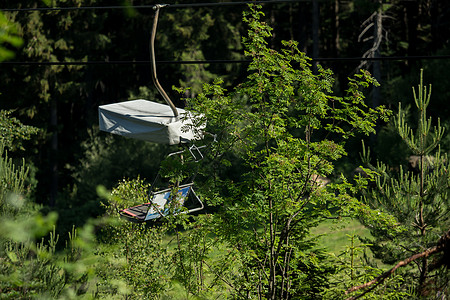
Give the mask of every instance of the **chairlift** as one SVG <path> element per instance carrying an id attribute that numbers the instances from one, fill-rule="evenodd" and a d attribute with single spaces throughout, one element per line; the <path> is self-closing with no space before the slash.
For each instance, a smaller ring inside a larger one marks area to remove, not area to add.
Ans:
<path id="1" fill-rule="evenodd" d="M 165 217 L 169 215 L 176 215 L 196 212 L 204 209 L 204 205 L 194 190 L 194 180 L 197 173 L 195 169 L 193 175 L 182 183 L 178 182 L 174 187 L 155 191 L 156 184 L 160 176 L 160 170 L 157 174 L 151 186 L 149 197 L 150 201 L 146 203 L 118 211 L 121 217 L 129 221 L 137 223 L 141 223 L 150 221 Z M 185 154 L 190 154 L 193 163 L 197 164 L 203 159 L 203 155 L 201 151 L 207 145 L 198 146 L 192 145 L 181 150 L 167 154 L 167 158 L 174 157 L 183 161 L 186 159 Z"/>
<path id="2" fill-rule="evenodd" d="M 185 152 L 189 153 L 195 162 L 199 162 L 203 157 L 201 150 L 205 146 L 196 146 L 194 142 L 203 138 L 203 128 L 194 128 L 195 117 L 183 109 L 175 107 L 157 79 L 154 44 L 159 13 L 160 8 L 166 5 L 154 5 L 155 12 L 150 44 L 150 50 L 152 74 L 152 81 L 167 104 L 163 104 L 143 99 L 133 100 L 99 106 L 99 124 L 100 130 L 130 138 L 163 144 L 187 146 L 184 150 L 171 153 L 167 157 L 178 155 L 183 156 Z M 195 192 L 193 186 L 193 177 L 191 182 L 184 184 L 177 184 L 174 188 L 170 188 L 159 191 L 150 191 L 148 203 L 124 209 L 119 212 L 122 217 L 133 222 L 145 222 L 157 219 L 172 214 L 190 213 L 204 209 L 204 205 Z M 159 176 L 159 171 L 154 182 Z M 151 188 L 154 189 L 154 183 Z"/>
<path id="3" fill-rule="evenodd" d="M 198 140 L 202 138 L 202 128 L 194 129 L 195 119 L 193 115 L 180 108 L 175 107 L 170 98 L 159 83 L 156 72 L 156 64 L 154 47 L 159 11 L 164 5 L 154 5 L 155 13 L 151 36 L 150 47 L 152 78 L 154 84 L 167 104 L 163 104 L 143 99 L 127 101 L 99 106 L 99 120 L 100 130 L 115 134 L 121 135 L 126 137 L 153 142 L 173 145 Z"/>

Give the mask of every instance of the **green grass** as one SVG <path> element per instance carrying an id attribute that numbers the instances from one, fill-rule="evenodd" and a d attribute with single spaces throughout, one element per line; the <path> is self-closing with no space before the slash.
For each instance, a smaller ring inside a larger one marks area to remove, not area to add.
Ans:
<path id="1" fill-rule="evenodd" d="M 357 220 L 351 219 L 342 221 L 329 220 L 310 230 L 312 234 L 321 235 L 319 239 L 319 246 L 325 248 L 328 252 L 337 256 L 351 246 L 351 236 L 354 236 L 354 247 L 358 247 L 363 244 L 357 237 L 368 238 L 372 237 L 370 231 Z M 382 263 L 379 259 L 375 259 L 370 249 L 367 249 L 368 256 L 376 263 L 379 268 L 386 269 L 393 267 Z"/>
<path id="2" fill-rule="evenodd" d="M 370 231 L 366 228 L 357 220 L 350 219 L 350 220 L 341 221 L 329 220 L 322 223 L 318 226 L 312 229 L 310 233 L 318 235 L 323 235 L 320 239 L 320 245 L 336 255 L 345 250 L 350 244 L 350 240 L 349 236 L 353 236 L 352 235 L 366 238 L 371 236 Z M 359 245 L 361 244 L 359 240 L 355 239 Z"/>
<path id="3" fill-rule="evenodd" d="M 349 236 L 362 237 L 366 238 L 371 236 L 370 231 L 366 228 L 357 220 L 350 219 L 341 221 L 329 220 L 323 222 L 316 227 L 311 229 L 311 233 L 317 235 L 324 235 L 319 239 L 320 243 L 320 246 L 326 248 L 330 252 L 335 253 L 336 255 L 345 250 L 350 244 L 350 240 Z M 177 246 L 176 234 L 167 234 L 163 239 L 163 244 L 167 245 L 173 251 Z M 355 238 L 356 244 L 361 244 L 359 240 Z M 187 234 L 189 231 L 183 233 Z"/>
<path id="4" fill-rule="evenodd" d="M 350 236 L 367 238 L 371 236 L 370 231 L 366 228 L 357 220 L 350 219 L 341 221 L 327 220 L 311 230 L 312 235 L 320 235 L 319 242 L 319 247 L 326 248 L 329 253 L 337 256 L 351 246 Z M 207 254 L 205 258 L 205 263 L 200 266 L 203 268 L 203 278 L 202 293 L 212 298 L 219 297 L 219 299 L 228 297 L 232 292 L 232 288 L 222 283 L 220 279 L 216 278 L 216 274 L 205 265 L 214 266 L 220 265 L 220 262 L 225 262 L 229 260 L 233 260 L 233 255 L 228 255 L 230 249 L 225 245 L 220 243 L 214 245 Z M 191 299 L 184 286 L 180 283 L 174 282 L 171 290 L 167 292 L 166 297 L 161 299 L 170 299 L 174 298 L 181 299 Z M 176 233 L 172 233 L 163 237 L 163 246 L 167 247 L 168 251 L 173 252 L 178 248 Z M 224 270 L 222 275 L 225 279 L 234 274 L 239 274 L 239 264 L 235 264 L 231 261 L 230 269 Z M 356 248 L 362 244 L 360 240 L 356 238 L 354 240 Z M 376 260 L 377 265 L 381 268 L 386 268 L 389 266 L 383 265 L 380 261 Z M 182 236 L 190 234 L 193 230 L 181 231 Z M 213 289 L 209 292 L 205 288 L 211 285 L 213 285 Z M 367 248 L 369 257 L 371 256 L 371 252 Z M 211 235 L 207 239 L 212 239 L 215 237 Z M 362 268 L 359 264 L 357 267 Z M 360 256 L 362 252 L 358 252 Z"/>

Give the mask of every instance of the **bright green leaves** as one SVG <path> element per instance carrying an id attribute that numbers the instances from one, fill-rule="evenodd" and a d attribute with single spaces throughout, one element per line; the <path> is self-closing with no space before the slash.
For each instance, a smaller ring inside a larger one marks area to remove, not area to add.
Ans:
<path id="1" fill-rule="evenodd" d="M 391 112 L 382 106 L 375 108 L 369 108 L 365 102 L 364 89 L 368 88 L 371 85 L 377 86 L 379 85 L 376 81 L 367 71 L 362 70 L 353 78 L 349 78 L 349 87 L 346 91 L 347 95 L 343 97 L 330 97 L 331 107 L 330 114 L 326 128 L 331 131 L 337 133 L 342 134 L 345 139 L 355 135 L 356 132 L 362 133 L 367 135 L 371 133 L 375 133 L 375 126 L 378 119 L 386 122 L 391 115 Z"/>
<path id="2" fill-rule="evenodd" d="M 349 80 L 349 86 L 346 96 L 342 97 L 332 96 L 332 89 L 334 82 L 332 72 L 318 66 L 318 74 L 313 74 L 307 56 L 298 50 L 296 42 L 283 42 L 284 48 L 279 52 L 268 48 L 264 38 L 271 34 L 271 28 L 262 22 L 258 21 L 263 13 L 254 11 L 252 17 L 247 15 L 245 19 L 249 24 L 250 29 L 249 38 L 243 40 L 247 49 L 245 54 L 253 59 L 248 69 L 249 73 L 247 82 L 238 87 L 239 93 L 247 95 L 253 109 L 264 113 L 266 120 L 271 118 L 276 113 L 278 117 L 285 119 L 286 123 L 279 123 L 280 127 L 286 128 L 286 125 L 300 128 L 305 127 L 309 129 L 324 129 L 347 138 L 358 132 L 366 134 L 373 133 L 376 121 L 380 119 L 386 121 L 390 114 L 383 106 L 371 110 L 365 103 L 364 89 L 372 85 L 378 85 L 375 79 L 366 71 L 362 71 Z M 261 128 L 274 128 L 273 123 L 261 123 Z M 260 117 L 255 117 L 253 121 L 258 121 Z M 254 34 L 260 38 L 253 38 Z"/>
<path id="3" fill-rule="evenodd" d="M 319 75 L 312 74 L 308 60 L 297 48 L 296 43 L 283 43 L 287 47 L 280 52 L 267 48 L 264 38 L 271 31 L 266 25 L 257 21 L 257 13 L 255 19 L 247 16 L 248 26 L 254 30 L 244 42 L 247 48 L 246 54 L 252 58 L 247 79 L 230 94 L 218 85 L 205 85 L 205 92 L 191 102 L 198 113 L 204 113 L 209 131 L 220 130 L 219 146 L 216 150 L 219 156 L 231 151 L 238 153 L 248 171 L 243 174 L 240 182 L 227 182 L 227 190 L 232 191 L 223 201 L 223 218 L 217 226 L 220 238 L 237 248 L 240 257 L 247 262 L 243 264 L 242 273 L 261 275 L 252 277 L 250 290 L 254 291 L 263 286 L 262 292 L 268 298 L 275 294 L 280 296 L 295 279 L 297 284 L 304 287 L 308 284 L 306 277 L 300 280 L 302 272 L 300 266 L 310 263 L 309 259 L 314 241 L 307 238 L 308 229 L 330 215 L 328 208 L 338 209 L 340 213 L 360 214 L 360 203 L 351 205 L 355 200 L 344 187 L 337 196 L 325 188 L 326 177 L 334 172 L 333 162 L 345 155 L 344 144 L 325 139 L 319 140 L 314 134 L 323 132 L 328 121 L 339 115 L 341 124 L 329 129 L 343 137 L 347 137 L 347 129 L 368 132 L 379 113 L 374 111 L 368 114 L 363 100 L 362 83 L 353 88 L 354 94 L 344 98 L 330 96 L 333 83 L 332 72 L 319 68 Z M 337 100 L 341 106 L 332 107 L 330 100 Z M 301 295 L 308 289 L 300 288 L 295 292 Z M 320 269 L 322 264 L 316 261 L 315 268 Z M 225 148 L 222 138 L 229 142 Z M 340 126 L 342 133 L 334 129 Z M 299 136 L 298 131 L 306 133 Z M 367 119 L 368 124 L 362 124 Z M 356 89 L 360 92 L 357 96 Z"/>
<path id="4" fill-rule="evenodd" d="M 201 188 L 208 196 L 208 203 L 218 204 L 218 211 L 214 216 L 216 223 L 210 225 L 219 239 L 235 250 L 242 263 L 235 278 L 247 278 L 246 283 L 236 282 L 234 289 L 237 294 L 247 291 L 250 296 L 282 300 L 290 286 L 297 285 L 293 297 L 306 298 L 310 276 L 316 276 L 313 271 L 306 271 L 304 265 L 319 271 L 324 266 L 321 260 L 314 259 L 316 253 L 313 248 L 316 241 L 308 236 L 309 229 L 325 219 L 334 216 L 356 216 L 367 215 L 373 218 L 379 215 L 355 199 L 356 188 L 345 179 L 331 188 L 325 186 L 331 181 L 325 177 L 333 174 L 335 161 L 346 155 L 345 146 L 346 139 L 358 133 L 368 134 L 374 131 L 375 122 L 380 118 L 386 119 L 390 112 L 382 108 L 370 109 L 365 103 L 364 90 L 377 82 L 366 72 L 355 75 L 351 80 L 345 97 L 333 96 L 334 74 L 318 65 L 317 73 L 313 72 L 309 58 L 299 50 L 297 42 L 283 42 L 280 50 L 269 47 L 267 40 L 272 34 L 270 26 L 260 20 L 264 14 L 252 5 L 249 12 L 243 15 L 249 29 L 247 37 L 243 38 L 246 56 L 251 59 L 246 79 L 230 92 L 225 89 L 221 80 L 203 86 L 203 92 L 187 101 L 189 110 L 200 118 L 197 127 L 206 126 L 206 131 L 217 135 L 217 143 L 213 143 L 206 159 L 211 164 L 201 164 L 200 173 L 207 178 Z M 177 170 L 170 174 L 176 178 L 177 172 L 183 173 L 183 166 L 171 164 Z M 392 220 L 381 219 L 383 225 Z M 316 287 L 316 293 L 320 293 L 321 287 Z"/>
<path id="5" fill-rule="evenodd" d="M 253 16 L 243 18 L 248 22 L 249 28 L 249 34 L 248 38 L 244 38 L 243 42 L 246 47 L 245 55 L 253 59 L 248 68 L 249 74 L 246 82 L 239 87 L 239 92 L 247 96 L 256 109 L 264 110 L 265 114 L 269 119 L 276 112 L 279 114 L 285 114 L 289 108 L 289 103 L 294 93 L 294 84 L 297 76 L 290 65 L 292 58 L 284 55 L 274 50 L 268 48 L 265 39 L 271 35 L 271 28 L 266 24 L 258 20 L 263 13 L 253 10 Z M 259 107 L 264 103 L 268 104 L 263 107 Z"/>
<path id="6" fill-rule="evenodd" d="M 258 50 L 266 48 L 267 43 L 266 38 L 271 37 L 271 28 L 267 24 L 260 21 L 261 17 L 263 17 L 264 13 L 258 10 L 262 6 L 249 6 L 251 11 L 245 11 L 243 14 L 243 21 L 247 24 L 249 28 L 248 33 L 248 37 L 243 37 L 242 40 L 243 43 L 246 47 L 245 53 L 250 56 L 254 56 L 258 55 Z"/>
<path id="7" fill-rule="evenodd" d="M 23 40 L 20 38 L 18 29 L 15 23 L 11 22 L 4 14 L 0 12 L 0 61 L 10 59 L 14 57 L 14 51 L 8 48 L 11 46 L 17 48 L 23 45 Z M 7 45 L 5 48 L 5 44 Z"/>
<path id="8" fill-rule="evenodd" d="M 108 215 L 115 216 L 119 210 L 123 209 L 144 203 L 148 202 L 148 191 L 150 187 L 150 184 L 146 183 L 138 177 L 138 178 L 131 180 L 127 180 L 123 179 L 111 193 L 111 197 L 108 201 Z"/>
<path id="9" fill-rule="evenodd" d="M 23 141 L 31 139 L 32 136 L 37 134 L 39 130 L 33 126 L 24 125 L 17 119 L 11 116 L 12 111 L 8 111 L 2 110 L 0 113 L 0 139 L 4 145 L 6 147 L 13 151 L 19 149 L 23 150 Z"/>

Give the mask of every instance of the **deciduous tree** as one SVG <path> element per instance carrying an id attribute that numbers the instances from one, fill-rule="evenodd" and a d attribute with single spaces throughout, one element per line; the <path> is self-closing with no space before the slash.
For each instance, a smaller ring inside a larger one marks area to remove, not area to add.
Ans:
<path id="1" fill-rule="evenodd" d="M 204 186 L 211 204 L 217 205 L 219 211 L 208 224 L 214 228 L 216 234 L 238 253 L 240 265 L 234 287 L 237 298 L 256 297 L 260 299 L 285 299 L 293 297 L 315 297 L 328 285 L 326 278 L 330 273 L 323 253 L 315 248 L 316 240 L 309 235 L 309 229 L 332 215 L 361 215 L 374 219 L 375 214 L 351 195 L 354 189 L 346 180 L 329 188 L 323 186 L 318 179 L 333 174 L 335 161 L 345 155 L 345 140 L 359 132 L 367 134 L 374 131 L 375 121 L 389 114 L 382 106 L 372 110 L 365 105 L 363 89 L 376 83 L 367 71 L 362 72 L 351 78 L 346 97 L 337 97 L 332 94 L 333 79 L 331 71 L 318 67 L 318 74 L 313 74 L 309 59 L 297 49 L 297 42 L 283 42 L 283 49 L 278 52 L 268 47 L 266 39 L 271 36 L 271 28 L 261 20 L 262 12 L 253 7 L 243 18 L 249 27 L 248 35 L 243 40 L 246 55 L 252 59 L 246 80 L 231 92 L 225 91 L 218 80 L 214 85 L 206 84 L 202 93 L 194 99 L 189 99 L 190 109 L 199 115 L 199 120 L 206 120 L 207 130 L 218 134 L 218 143 L 213 144 L 210 158 L 213 168 L 200 171 L 209 179 Z M 230 164 L 225 158 L 227 152 L 233 152 L 240 159 L 239 174 L 226 178 L 220 175 L 220 163 Z M 388 225 L 391 219 L 376 215 L 380 224 Z"/>

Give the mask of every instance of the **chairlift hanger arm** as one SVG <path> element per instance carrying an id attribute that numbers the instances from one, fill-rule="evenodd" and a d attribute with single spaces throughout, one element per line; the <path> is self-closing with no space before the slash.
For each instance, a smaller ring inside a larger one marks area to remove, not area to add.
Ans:
<path id="1" fill-rule="evenodd" d="M 153 7 L 154 11 L 155 9 L 155 14 L 153 24 L 150 42 L 150 54 L 151 60 L 152 78 L 153 82 L 157 89 L 163 97 L 165 101 L 170 107 L 173 112 L 175 117 L 178 117 L 179 115 L 178 111 L 169 97 L 160 84 L 157 78 L 156 68 L 155 51 L 155 39 L 160 8 L 161 8 L 167 5 L 162 5 L 158 4 Z"/>

